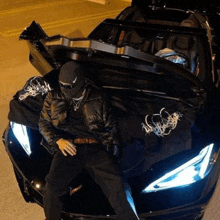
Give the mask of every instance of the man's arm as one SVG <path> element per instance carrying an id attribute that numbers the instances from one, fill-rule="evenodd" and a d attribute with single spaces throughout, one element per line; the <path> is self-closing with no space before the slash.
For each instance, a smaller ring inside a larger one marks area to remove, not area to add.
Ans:
<path id="1" fill-rule="evenodd" d="M 68 140 L 62 138 L 62 133 L 59 129 L 55 128 L 53 124 L 52 125 L 51 114 L 51 107 L 52 97 L 52 93 L 48 93 L 48 94 L 45 99 L 42 111 L 41 112 L 40 118 L 39 121 L 39 130 L 45 139 L 50 145 L 58 147 L 60 149 L 64 156 L 67 156 L 67 153 L 73 156 L 76 154 L 76 149 L 75 145 Z"/>
<path id="2" fill-rule="evenodd" d="M 54 127 L 52 123 L 51 116 L 51 107 L 52 97 L 52 93 L 48 93 L 44 101 L 44 103 L 43 107 L 41 111 L 39 122 L 39 130 L 40 132 L 48 143 L 50 145 L 54 146 L 56 145 L 56 141 L 58 141 L 61 137 L 59 130 Z"/>

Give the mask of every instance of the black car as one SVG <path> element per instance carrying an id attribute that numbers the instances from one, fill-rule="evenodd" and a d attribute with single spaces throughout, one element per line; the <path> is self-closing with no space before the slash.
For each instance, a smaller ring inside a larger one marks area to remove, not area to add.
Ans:
<path id="1" fill-rule="evenodd" d="M 87 78 L 100 87 L 111 97 L 111 101 L 126 141 L 123 150 L 123 156 L 120 163 L 131 190 L 127 190 L 128 198 L 131 205 L 135 205 L 141 219 L 170 220 L 197 220 L 202 219 L 205 209 L 213 194 L 219 177 L 220 165 L 219 156 L 220 152 L 219 125 L 220 121 L 219 94 L 219 79 L 220 59 L 219 55 L 220 35 L 219 23 L 220 19 L 220 4 L 213 2 L 203 5 L 188 1 L 178 5 L 173 1 L 151 1 L 134 0 L 131 6 L 125 9 L 114 19 L 106 19 L 100 24 L 85 38 L 69 38 L 61 35 L 49 36 L 45 33 L 41 26 L 34 21 L 21 34 L 19 38 L 26 41 L 30 50 L 29 60 L 43 77 L 35 76 L 28 80 L 23 88 L 15 94 L 10 103 L 9 124 L 3 135 L 3 141 L 14 168 L 16 178 L 25 201 L 30 202 L 35 202 L 42 206 L 42 194 L 46 176 L 49 170 L 53 154 L 38 130 L 38 120 L 45 96 L 48 92 L 58 86 L 58 78 L 59 68 L 67 61 L 74 60 L 86 66 L 90 73 Z M 71 184 L 69 193 L 63 197 L 64 206 L 63 219 L 115 219 L 114 212 L 100 188 L 84 170 Z M 180 148 L 173 143 L 170 151 L 146 146 L 146 138 L 153 137 L 147 134 L 152 127 L 148 120 L 152 111 L 158 113 L 156 118 L 151 117 L 159 141 L 166 132 L 175 132 L 171 129 L 176 126 L 174 119 L 179 115 L 169 114 L 168 109 L 170 105 L 180 106 L 192 116 L 193 125 L 190 131 L 193 146 L 189 149 Z M 163 55 L 164 50 L 174 52 L 181 61 L 176 63 Z M 166 120 L 158 121 L 162 114 L 166 114 Z"/>

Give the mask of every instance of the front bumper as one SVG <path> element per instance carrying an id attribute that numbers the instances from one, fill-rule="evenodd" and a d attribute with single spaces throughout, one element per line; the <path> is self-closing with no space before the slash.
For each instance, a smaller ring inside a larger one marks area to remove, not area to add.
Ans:
<path id="1" fill-rule="evenodd" d="M 214 192 L 217 182 L 219 178 L 220 164 L 219 156 L 216 156 L 216 160 L 209 175 L 201 181 L 182 188 L 177 188 L 170 190 L 141 194 L 137 187 L 138 181 L 135 179 L 131 180 L 130 185 L 133 192 L 134 201 L 141 220 L 197 220 L 202 219 L 207 205 Z M 36 157 L 30 158 L 18 144 L 9 126 L 5 131 L 3 138 L 6 150 L 13 165 L 20 188 L 25 200 L 28 202 L 35 202 L 42 206 L 42 191 L 44 183 L 44 178 L 49 169 L 50 163 L 52 158 L 45 149 L 39 152 L 44 152 L 45 156 L 41 158 L 41 166 L 38 161 L 36 164 Z M 96 219 L 102 220 L 107 219 L 112 220 L 117 218 L 111 212 L 108 214 L 81 214 L 69 212 L 63 212 L 63 218 L 67 220 L 89 220 Z M 41 187 L 39 189 L 36 183 L 40 183 Z M 42 174 L 42 166 L 46 168 Z M 42 147 L 37 142 L 38 148 Z M 24 169 L 28 165 L 29 169 Z M 40 173 L 41 175 L 35 175 Z M 90 188 L 89 191 L 93 191 Z M 35 168 L 33 172 L 33 167 Z"/>

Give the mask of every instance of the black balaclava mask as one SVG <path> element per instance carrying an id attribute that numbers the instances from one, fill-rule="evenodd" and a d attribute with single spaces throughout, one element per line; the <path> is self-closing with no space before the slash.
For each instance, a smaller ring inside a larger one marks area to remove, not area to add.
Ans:
<path id="1" fill-rule="evenodd" d="M 81 97 L 84 90 L 85 82 L 84 76 L 85 70 L 81 65 L 72 61 L 66 63 L 61 67 L 59 75 L 59 79 L 60 89 L 67 99 L 77 98 Z"/>

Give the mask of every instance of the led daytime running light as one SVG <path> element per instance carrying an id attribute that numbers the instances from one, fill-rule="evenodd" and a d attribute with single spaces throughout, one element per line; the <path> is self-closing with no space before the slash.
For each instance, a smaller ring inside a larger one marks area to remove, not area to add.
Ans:
<path id="1" fill-rule="evenodd" d="M 210 169 L 208 169 L 212 152 L 214 144 L 211 144 L 201 150 L 199 154 L 195 157 L 179 167 L 168 173 L 152 183 L 143 190 L 144 193 L 155 192 L 160 190 L 164 190 L 170 188 L 189 185 L 204 178 L 208 174 Z"/>

